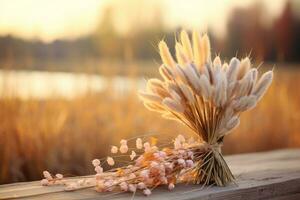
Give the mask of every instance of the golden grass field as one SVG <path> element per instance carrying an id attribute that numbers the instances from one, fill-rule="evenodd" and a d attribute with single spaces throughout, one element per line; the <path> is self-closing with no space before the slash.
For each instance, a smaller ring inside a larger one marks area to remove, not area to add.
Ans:
<path id="1" fill-rule="evenodd" d="M 137 98 L 136 91 L 132 91 L 129 95 L 116 98 L 109 89 L 98 94 L 90 94 L 70 100 L 55 98 L 47 100 L 23 100 L 12 98 L 0 99 L 0 183 L 35 180 L 40 179 L 42 171 L 46 169 L 54 173 L 59 172 L 68 175 L 81 175 L 94 173 L 90 161 L 94 158 L 102 157 L 108 154 L 112 144 L 118 145 L 120 139 L 150 133 L 158 133 L 172 137 L 181 134 L 190 134 L 188 130 L 177 123 L 163 119 L 156 113 L 148 111 Z M 300 147 L 300 94 L 298 90 L 300 83 L 300 71 L 293 69 L 283 70 L 275 69 L 275 78 L 270 90 L 255 109 L 242 115 L 240 127 L 227 137 L 223 149 L 225 154 L 261 151 L 280 148 L 295 147 Z"/>

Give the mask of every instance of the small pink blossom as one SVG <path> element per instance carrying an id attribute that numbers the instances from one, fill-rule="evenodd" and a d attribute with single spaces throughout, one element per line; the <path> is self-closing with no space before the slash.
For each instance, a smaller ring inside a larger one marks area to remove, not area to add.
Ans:
<path id="1" fill-rule="evenodd" d="M 55 174 L 56 178 L 60 180 L 63 179 L 63 175 L 61 174 L 56 174 L 56 176 Z"/>
<path id="2" fill-rule="evenodd" d="M 126 144 L 122 144 L 120 147 L 120 152 L 123 153 L 127 153 L 128 151 L 128 146 Z"/>
<path id="3" fill-rule="evenodd" d="M 142 139 L 141 138 L 137 138 L 136 141 L 136 148 L 138 149 L 142 149 L 143 148 Z"/>
<path id="4" fill-rule="evenodd" d="M 175 187 L 176 186 L 172 183 L 171 182 L 168 186 L 169 191 L 170 190 L 173 190 Z"/>
<path id="5" fill-rule="evenodd" d="M 177 160 L 177 161 L 179 165 L 180 165 L 184 166 L 185 164 L 185 163 L 184 159 L 180 158 Z"/>
<path id="6" fill-rule="evenodd" d="M 95 167 L 100 165 L 100 160 L 98 159 L 94 159 L 92 162 L 93 166 Z"/>
<path id="7" fill-rule="evenodd" d="M 107 163 L 111 166 L 113 166 L 115 163 L 113 158 L 111 157 L 107 157 Z"/>
<path id="8" fill-rule="evenodd" d="M 123 191 L 128 191 L 128 184 L 126 182 L 122 182 L 121 184 L 120 182 L 120 189 Z"/>
<path id="9" fill-rule="evenodd" d="M 43 171 L 44 178 L 48 180 L 48 181 L 53 180 L 53 178 L 51 174 L 47 171 Z"/>
<path id="10" fill-rule="evenodd" d="M 186 167 L 189 167 L 190 168 L 194 166 L 194 164 L 193 160 L 186 160 Z"/>
<path id="11" fill-rule="evenodd" d="M 132 160 L 136 157 L 136 155 L 135 151 L 132 151 L 130 157 L 131 161 Z"/>
<path id="12" fill-rule="evenodd" d="M 112 146 L 111 149 L 111 153 L 116 154 L 118 151 L 118 147 L 114 146 Z"/>
<path id="13" fill-rule="evenodd" d="M 151 191 L 149 189 L 145 189 L 144 191 L 143 189 L 143 193 L 146 197 L 147 196 L 151 195 Z"/>

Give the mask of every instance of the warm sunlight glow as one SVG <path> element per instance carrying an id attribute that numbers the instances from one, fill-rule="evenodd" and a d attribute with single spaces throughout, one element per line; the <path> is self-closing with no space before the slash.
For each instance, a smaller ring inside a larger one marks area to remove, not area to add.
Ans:
<path id="1" fill-rule="evenodd" d="M 226 32 L 226 24 L 231 10 L 236 7 L 246 7 L 255 4 L 257 0 L 234 1 L 210 0 L 212 1 L 194 0 L 190 0 L 189 2 L 176 0 L 150 1 L 143 1 L 131 0 L 127 1 L 111 0 L 105 0 L 101 1 L 93 0 L 88 0 L 84 1 L 78 0 L 28 0 L 24 1 L 12 0 L 2 0 L 0 4 L 0 35 L 12 34 L 24 38 L 37 38 L 46 41 L 51 41 L 58 38 L 74 38 L 91 33 L 97 26 L 104 12 L 104 8 L 111 6 L 116 11 L 113 15 L 114 26 L 120 33 L 127 33 L 134 28 L 150 24 L 149 18 L 154 17 L 153 14 L 160 14 L 163 24 L 170 28 L 178 27 L 195 28 L 202 30 L 207 30 L 207 28 L 211 28 L 215 35 L 222 37 Z M 272 19 L 281 13 L 285 1 L 279 1 L 275 3 L 269 3 L 265 6 L 266 12 Z M 271 2 L 268 0 L 264 0 L 264 2 Z M 271 19 L 266 18 L 267 22 Z"/>
<path id="2" fill-rule="evenodd" d="M 26 38 L 36 37 L 48 41 L 58 38 L 72 37 L 72 38 L 89 33 L 93 30 L 98 19 L 99 12 L 98 11 L 102 1 L 92 0 L 85 1 L 77 0 L 50 0 L 52 1 L 44 0 L 28 0 L 24 1 L 12 0 L 3 0 L 0 4 L 0 31 L 1 35 L 8 34 L 12 34 Z"/>

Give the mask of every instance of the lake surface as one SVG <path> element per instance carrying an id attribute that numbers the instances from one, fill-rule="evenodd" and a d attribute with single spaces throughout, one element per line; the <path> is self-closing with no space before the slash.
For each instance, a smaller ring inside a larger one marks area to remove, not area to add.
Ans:
<path id="1" fill-rule="evenodd" d="M 83 95 L 89 92 L 100 92 L 109 87 L 118 95 L 125 95 L 130 90 L 144 89 L 146 82 L 144 78 L 132 78 L 117 76 L 110 78 L 98 75 L 92 75 L 80 73 L 54 72 L 36 71 L 8 70 L 0 70 L 0 97 L 16 96 L 24 99 L 33 98 L 37 98 L 41 99 L 55 97 L 73 98 L 77 96 Z"/>

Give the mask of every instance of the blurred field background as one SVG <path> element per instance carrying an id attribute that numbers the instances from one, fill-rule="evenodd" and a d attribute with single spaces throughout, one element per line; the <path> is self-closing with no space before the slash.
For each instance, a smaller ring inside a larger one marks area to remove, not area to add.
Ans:
<path id="1" fill-rule="evenodd" d="M 201 1 L 192 0 L 188 1 L 159 0 L 149 1 L 142 0 L 70 1 L 33 1 L 1 0 L 0 5 L 0 184 L 21 181 L 39 180 L 43 170 L 73 175 L 82 175 L 94 173 L 90 161 L 94 158 L 99 158 L 108 154 L 112 144 L 118 145 L 120 139 L 151 133 L 166 135 L 170 138 L 179 134 L 189 135 L 189 130 L 177 123 L 163 119 L 157 114 L 146 110 L 137 97 L 137 90 L 144 87 L 146 78 L 158 77 L 158 67 L 161 63 L 157 50 L 157 42 L 162 39 L 172 46 L 176 35 L 182 28 L 199 30 L 208 32 L 211 38 L 213 55 L 219 54 L 227 61 L 233 56 L 243 57 L 250 54 L 256 66 L 261 66 L 262 71 L 275 67 L 275 81 L 265 97 L 255 109 L 243 115 L 240 127 L 226 139 L 223 149 L 225 154 L 262 151 L 271 149 L 300 147 L 300 94 L 297 90 L 300 86 L 300 1 L 291 0 Z"/>

